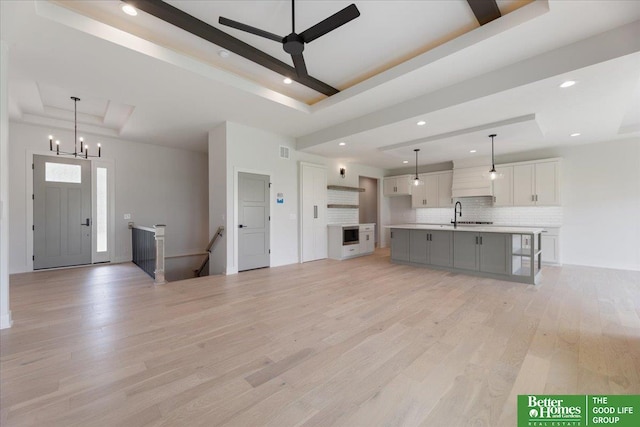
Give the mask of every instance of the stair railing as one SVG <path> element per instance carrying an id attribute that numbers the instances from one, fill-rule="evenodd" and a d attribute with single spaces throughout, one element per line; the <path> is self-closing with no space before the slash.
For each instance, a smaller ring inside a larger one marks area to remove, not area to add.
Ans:
<path id="1" fill-rule="evenodd" d="M 165 275 L 165 224 L 160 224 L 154 225 L 153 228 L 149 227 L 140 226 L 130 223 L 130 227 L 132 230 L 132 261 L 150 276 L 154 279 L 154 285 L 166 284 Z"/>
<path id="2" fill-rule="evenodd" d="M 207 254 L 199 268 L 194 271 L 196 277 L 200 277 L 205 268 L 209 262 L 211 253 L 219 237 L 222 237 L 225 226 L 219 226 L 209 243 L 205 250 Z"/>

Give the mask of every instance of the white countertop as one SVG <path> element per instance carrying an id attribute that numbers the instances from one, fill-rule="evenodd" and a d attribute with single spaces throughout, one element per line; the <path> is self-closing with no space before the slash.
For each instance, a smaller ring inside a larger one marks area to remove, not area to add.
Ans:
<path id="1" fill-rule="evenodd" d="M 352 223 L 348 224 L 327 224 L 328 227 L 343 227 L 362 226 L 373 226 L 376 224 L 374 223 Z"/>
<path id="2" fill-rule="evenodd" d="M 461 225 L 456 228 L 452 225 L 422 224 L 398 224 L 394 225 L 389 225 L 384 228 L 391 228 L 425 230 L 443 230 L 458 231 L 481 232 L 506 233 L 517 234 L 526 233 L 537 234 L 543 232 L 543 228 L 516 227 L 496 226 L 485 226 L 481 225 L 477 226 Z"/>

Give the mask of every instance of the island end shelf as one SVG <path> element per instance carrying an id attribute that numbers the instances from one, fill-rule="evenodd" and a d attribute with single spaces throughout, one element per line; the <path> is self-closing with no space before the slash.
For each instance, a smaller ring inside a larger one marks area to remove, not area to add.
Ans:
<path id="1" fill-rule="evenodd" d="M 476 227 L 460 226 L 456 228 L 446 225 L 401 224 L 384 227 L 391 229 L 391 261 L 395 263 L 446 270 L 454 272 L 530 284 L 538 284 L 541 278 L 542 255 L 541 250 L 541 234 L 544 229 L 513 227 Z"/>

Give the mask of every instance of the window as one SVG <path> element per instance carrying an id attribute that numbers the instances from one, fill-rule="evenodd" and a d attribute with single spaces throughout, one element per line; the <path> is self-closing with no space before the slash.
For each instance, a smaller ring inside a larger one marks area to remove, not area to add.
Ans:
<path id="1" fill-rule="evenodd" d="M 81 166 L 79 165 L 45 162 L 45 181 L 50 182 L 75 183 L 81 183 Z"/>
<path id="2" fill-rule="evenodd" d="M 107 252 L 107 240 L 108 208 L 107 203 L 108 199 L 107 184 L 107 168 L 97 166 L 96 171 L 96 238 L 97 252 Z"/>

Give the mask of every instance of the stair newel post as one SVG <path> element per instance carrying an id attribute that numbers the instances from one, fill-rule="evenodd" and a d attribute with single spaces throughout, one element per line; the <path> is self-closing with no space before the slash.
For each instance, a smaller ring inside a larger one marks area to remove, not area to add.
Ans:
<path id="1" fill-rule="evenodd" d="M 155 233 L 156 260 L 155 271 L 154 270 L 155 275 L 154 284 L 158 285 L 166 283 L 165 276 L 165 224 L 158 224 L 154 225 Z"/>

